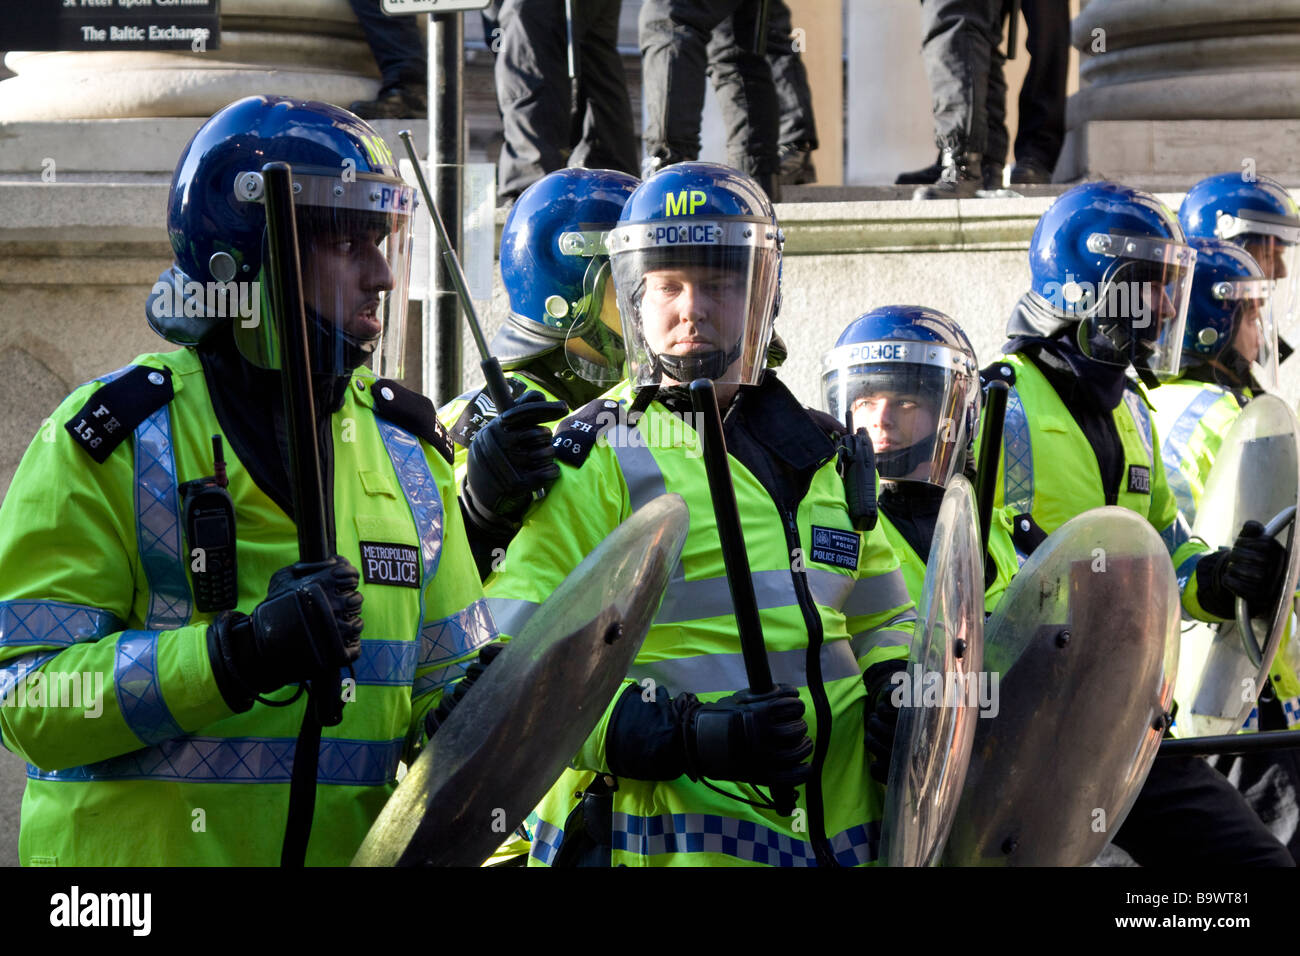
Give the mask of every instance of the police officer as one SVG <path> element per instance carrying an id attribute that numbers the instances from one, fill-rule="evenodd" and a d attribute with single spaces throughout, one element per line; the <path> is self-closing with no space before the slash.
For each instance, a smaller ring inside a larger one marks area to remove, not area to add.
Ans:
<path id="1" fill-rule="evenodd" d="M 956 474 L 974 475 L 974 438 L 979 419 L 981 396 L 975 351 L 960 326 L 943 312 L 920 306 L 885 306 L 867 312 L 848 325 L 823 359 L 823 407 L 833 418 L 851 423 L 858 440 L 846 438 L 844 445 L 850 455 L 870 454 L 880 478 L 879 522 L 899 559 L 910 596 L 920 606 L 936 523 L 948 483 Z M 1022 551 L 1013 544 L 1011 514 L 1006 508 L 993 511 L 985 586 L 985 610 L 993 611 L 1020 564 Z M 868 727 L 868 747 L 873 751 L 872 776 L 886 783 L 898 715 L 891 694 L 879 694 Z M 888 686 L 898 668 L 896 663 L 874 665 Z M 1041 540 L 1041 532 L 1026 526 L 1021 534 L 1029 543 Z M 865 437 L 870 451 L 860 446 Z"/>
<path id="2" fill-rule="evenodd" d="M 438 411 L 455 445 L 458 478 L 463 481 L 462 498 L 474 547 L 489 568 L 493 549 L 507 546 L 534 492 L 557 476 L 550 433 L 544 426 L 590 401 L 622 378 L 624 351 L 605 240 L 638 180 L 617 171 L 572 169 L 554 171 L 529 187 L 510 210 L 502 231 L 500 263 L 511 311 L 492 343 L 492 354 L 499 359 L 519 405 L 501 416 L 484 388 L 468 391 Z"/>
<path id="3" fill-rule="evenodd" d="M 527 515 L 487 593 L 504 634 L 515 634 L 555 586 L 605 535 L 645 502 L 665 492 L 683 494 L 691 510 L 691 529 L 662 606 L 619 696 L 541 807 L 531 851 L 534 863 L 849 865 L 873 861 L 882 792 L 866 778 L 864 671 L 877 662 L 906 655 L 913 612 L 896 559 L 879 529 L 864 535 L 851 525 L 824 417 L 803 408 L 764 365 L 776 309 L 782 239 L 770 203 L 754 181 L 724 166 L 685 162 L 663 170 L 637 187 L 609 241 L 631 378 L 561 423 L 555 433 L 561 477 Z M 712 378 L 723 409 L 733 480 L 776 690 L 761 697 L 750 695 L 686 382 Z M 798 785 L 796 816 L 780 816 L 758 786 Z"/>
<path id="4" fill-rule="evenodd" d="M 1212 553 L 1190 540 L 1165 476 L 1158 437 L 1147 402 L 1125 373 L 1131 367 L 1149 388 L 1178 367 L 1195 256 L 1173 214 L 1151 195 L 1111 182 L 1078 185 L 1058 198 L 1039 221 L 1030 244 L 1031 290 L 1019 301 L 1009 321 L 1005 355 L 982 373 L 1011 384 L 995 503 L 1008 505 L 1050 533 L 1075 514 L 1101 505 L 1120 505 L 1146 516 L 1165 541 L 1177 573 L 1185 612 L 1207 621 L 1228 619 L 1237 595 L 1256 607 L 1277 601 L 1282 584 L 1281 545 L 1244 527 L 1233 547 Z M 1199 759 L 1159 759 L 1115 842 L 1139 860 L 1181 860 L 1289 864 L 1289 857 L 1227 783 Z M 1207 831 L 1202 822 L 1207 811 L 1219 819 L 1218 827 Z"/>
<path id="5" fill-rule="evenodd" d="M 415 200 L 384 143 L 366 123 L 332 105 L 258 95 L 232 103 L 205 122 L 180 156 L 167 207 L 174 262 L 146 306 L 150 323 L 181 350 L 141 356 L 125 368 L 77 388 L 51 417 L 56 427 L 32 441 L 0 511 L 0 678 L 10 703 L 0 714 L 4 744 L 30 761 L 19 848 L 24 864 L 114 865 L 177 864 L 268 865 L 280 859 L 295 745 L 306 702 L 291 686 L 322 671 L 343 669 L 343 718 L 321 738 L 315 822 L 305 859 L 312 864 L 346 864 L 394 787 L 398 760 L 413 758 L 426 736 L 425 717 L 474 652 L 496 636 L 455 508 L 450 446 L 428 401 L 362 365 L 369 359 L 382 371 L 393 357 L 386 336 L 404 325 L 409 238 Z M 262 165 L 270 160 L 292 163 L 331 559 L 318 566 L 298 563 L 274 317 L 268 311 Z M 97 721 L 30 693 L 40 677 L 45 684 L 79 678 L 101 693 Z M 233 312 L 230 299 L 263 307 Z M 222 439 L 222 459 L 214 461 L 213 435 Z"/>

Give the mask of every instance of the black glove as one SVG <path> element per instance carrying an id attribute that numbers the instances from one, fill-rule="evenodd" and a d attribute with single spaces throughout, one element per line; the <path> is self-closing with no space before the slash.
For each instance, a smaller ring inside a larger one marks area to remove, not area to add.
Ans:
<path id="1" fill-rule="evenodd" d="M 867 694 L 865 705 L 865 747 L 871 758 L 869 771 L 872 778 L 882 785 L 887 784 L 890 763 L 899 717 L 899 709 L 894 703 L 895 674 L 907 674 L 905 663 L 898 660 L 888 660 L 873 665 L 862 675 Z"/>
<path id="2" fill-rule="evenodd" d="M 687 774 L 693 780 L 703 777 L 762 785 L 797 786 L 807 781 L 812 768 L 803 762 L 812 754 L 814 747 L 803 718 L 804 706 L 795 689 L 788 685 L 776 685 L 771 691 L 758 697 L 744 691 L 711 703 L 701 704 L 690 695 L 681 695 L 690 699 L 679 711 Z"/>
<path id="3" fill-rule="evenodd" d="M 294 564 L 276 571 L 270 580 L 267 598 L 255 607 L 251 615 L 234 612 L 223 613 L 210 626 L 207 633 L 208 652 L 218 687 L 229 707 L 238 713 L 250 709 L 255 695 L 272 692 L 288 684 L 336 671 L 356 660 L 360 653 L 360 636 L 364 625 L 359 614 L 363 599 L 357 589 L 361 580 L 357 571 L 344 557 L 336 555 L 324 562 Z"/>
<path id="4" fill-rule="evenodd" d="M 759 784 L 797 785 L 806 781 L 812 769 L 802 762 L 814 751 L 803 717 L 804 705 L 793 688 L 782 684 L 758 698 L 745 691 L 712 703 L 701 703 L 693 694 L 683 693 L 670 700 L 664 692 L 645 694 L 641 686 L 633 685 L 624 692 L 613 712 L 606 734 L 606 757 L 612 775 L 641 780 L 672 780 L 686 774 L 695 781 L 702 777 Z"/>
<path id="5" fill-rule="evenodd" d="M 1239 596 L 1246 599 L 1251 617 L 1267 614 L 1278 605 L 1284 583 L 1286 554 L 1285 548 L 1275 538 L 1263 536 L 1263 526 L 1257 521 L 1248 521 L 1243 526 L 1231 549 L 1221 548 L 1216 552 L 1202 557 L 1196 566 L 1197 596 L 1203 610 L 1229 621 L 1235 617 L 1235 598 Z"/>
<path id="6" fill-rule="evenodd" d="M 535 491 L 544 487 L 559 477 L 559 469 L 555 463 L 551 431 L 543 423 L 552 422 L 564 416 L 568 410 L 564 402 L 548 402 L 535 390 L 524 394 L 516 405 L 490 421 L 479 430 L 469 445 L 463 495 L 466 513 L 471 519 L 487 528 L 494 528 L 505 524 L 514 527 L 522 517 Z"/>
<path id="7" fill-rule="evenodd" d="M 427 737 L 431 737 L 448 718 L 452 712 L 495 658 L 505 647 L 504 643 L 496 642 L 485 646 L 479 653 L 477 660 L 468 665 L 465 675 L 454 687 L 444 692 L 439 705 L 427 713 L 425 719 L 425 729 Z"/>

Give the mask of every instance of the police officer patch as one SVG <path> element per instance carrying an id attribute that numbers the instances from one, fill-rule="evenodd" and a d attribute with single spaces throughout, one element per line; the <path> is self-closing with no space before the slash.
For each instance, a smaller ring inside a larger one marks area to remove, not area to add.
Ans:
<path id="1" fill-rule="evenodd" d="M 829 528 L 813 525 L 811 529 L 812 533 L 811 561 L 838 566 L 853 570 L 857 570 L 861 535 L 857 532 Z"/>
<path id="2" fill-rule="evenodd" d="M 420 584 L 418 553 L 415 547 L 403 544 L 361 541 L 360 546 L 363 580 L 369 584 L 388 585 L 418 588 Z"/>
<path id="3" fill-rule="evenodd" d="M 1129 469 L 1128 484 L 1128 493 L 1150 494 L 1150 470 L 1147 466 L 1131 465 Z"/>

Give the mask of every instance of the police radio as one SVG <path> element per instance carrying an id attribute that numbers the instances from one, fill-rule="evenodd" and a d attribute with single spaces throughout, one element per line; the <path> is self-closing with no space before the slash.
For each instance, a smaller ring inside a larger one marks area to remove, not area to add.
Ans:
<path id="1" fill-rule="evenodd" d="M 213 435 L 214 475 L 186 482 L 181 485 L 183 520 L 194 589 L 196 609 L 202 613 L 235 609 L 238 598 L 235 521 L 233 502 L 227 488 L 228 483 L 221 436 Z"/>

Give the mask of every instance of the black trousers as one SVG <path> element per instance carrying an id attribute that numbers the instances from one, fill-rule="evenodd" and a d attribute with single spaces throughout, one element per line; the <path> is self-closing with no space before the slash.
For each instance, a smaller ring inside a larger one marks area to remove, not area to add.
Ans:
<path id="1" fill-rule="evenodd" d="M 1019 97 L 1019 120 L 1014 149 L 1017 161 L 1031 160 L 1050 170 L 1055 167 L 1064 138 L 1066 94 L 1070 43 L 1068 6 L 1060 0 L 1021 0 L 1027 31 L 1026 43 L 1030 59 Z"/>
<path id="2" fill-rule="evenodd" d="M 998 61 L 995 81 L 1001 85 L 1001 97 L 990 92 L 990 71 L 1000 44 L 1003 0 L 922 0 L 922 56 L 931 91 L 936 143 L 939 147 L 977 154 L 988 154 L 993 161 L 1002 162 L 1006 150 L 1005 117 L 1005 81 Z M 989 144 L 989 102 L 1001 103 L 1002 140 L 999 154 L 997 142 Z"/>
<path id="3" fill-rule="evenodd" d="M 378 0 L 349 0 L 350 5 L 360 24 L 381 73 L 381 96 L 398 86 L 417 86 L 423 89 L 427 84 L 427 48 L 414 18 L 410 16 L 390 17 L 383 13 Z"/>
<path id="4" fill-rule="evenodd" d="M 626 78 L 616 46 L 621 0 L 573 0 L 575 64 L 579 78 L 576 107 L 569 79 L 564 0 L 502 0 L 499 9 L 500 46 L 495 61 L 495 78 L 503 125 L 504 143 L 499 160 L 498 185 L 501 196 L 516 196 L 547 173 L 568 166 L 614 169 L 636 175 L 639 171 Z"/>
<path id="5" fill-rule="evenodd" d="M 779 108 L 772 68 L 763 52 L 751 52 L 759 5 L 751 0 L 646 0 L 640 11 L 639 38 L 643 59 L 643 87 L 646 115 L 643 137 L 646 156 L 662 165 L 699 158 L 701 117 L 706 73 L 711 76 L 718 91 L 727 128 L 729 163 L 750 174 L 772 174 L 778 170 Z"/>
<path id="6" fill-rule="evenodd" d="M 1130 854 L 1141 866 L 1295 866 L 1285 847 L 1269 831 L 1235 788 L 1203 759 L 1195 757 L 1157 758 L 1133 807 L 1112 842 Z"/>

